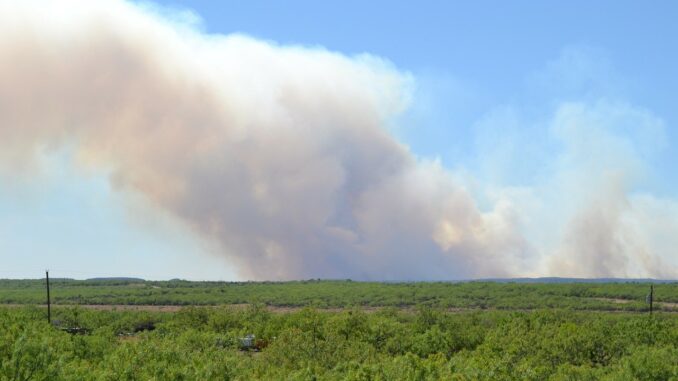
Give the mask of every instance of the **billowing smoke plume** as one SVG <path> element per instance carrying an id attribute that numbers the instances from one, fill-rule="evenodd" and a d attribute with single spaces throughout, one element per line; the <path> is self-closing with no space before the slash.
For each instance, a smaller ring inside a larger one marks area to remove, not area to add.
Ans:
<path id="1" fill-rule="evenodd" d="M 342 277 L 392 279 L 427 279 L 506 274 L 512 256 L 521 253 L 523 244 L 513 225 L 513 210 L 503 205 L 488 214 L 480 213 L 469 194 L 434 162 L 419 162 L 386 132 L 389 124 L 407 105 L 411 79 L 382 60 L 367 55 L 350 58 L 320 49 L 278 46 L 246 37 L 204 35 L 191 28 L 155 16 L 132 5 L 116 1 L 56 2 L 6 1 L 0 7 L 0 162 L 15 168 L 29 168 L 32 155 L 46 147 L 75 147 L 80 163 L 110 171 L 113 186 L 138 192 L 206 237 L 217 241 L 223 253 L 236 263 L 246 278 Z"/>
<path id="2" fill-rule="evenodd" d="M 551 129 L 567 147 L 546 180 L 519 189 L 507 187 L 483 196 L 489 206 L 479 210 L 471 193 L 436 161 L 418 159 L 388 133 L 391 124 L 409 104 L 413 79 L 383 60 L 367 55 L 348 57 L 318 48 L 277 45 L 238 35 L 222 36 L 204 34 L 194 27 L 128 3 L 110 0 L 49 2 L 0 0 L 0 166 L 22 174 L 33 172 L 35 154 L 53 149 L 74 150 L 77 163 L 109 174 L 113 188 L 142 195 L 152 204 L 210 241 L 237 266 L 243 278 L 276 279 L 320 277 L 368 279 L 444 279 L 528 275 L 607 276 L 676 276 L 675 271 L 662 262 L 678 213 L 668 213 L 662 226 L 651 225 L 667 204 L 675 212 L 678 204 L 628 192 L 636 174 L 642 172 L 643 152 L 597 127 L 609 116 L 646 125 L 658 124 L 635 111 L 567 104 L 558 110 Z"/>
<path id="3" fill-rule="evenodd" d="M 676 267 L 661 258 L 673 258 L 665 249 L 676 246 L 675 239 L 649 237 L 646 233 L 658 230 L 652 221 L 659 218 L 655 211 L 648 210 L 648 205 L 640 200 L 649 200 L 670 206 L 672 202 L 647 195 L 641 196 L 631 190 L 649 170 L 648 163 L 652 162 L 651 157 L 664 143 L 663 122 L 644 110 L 627 105 L 600 101 L 593 105 L 563 104 L 556 114 L 552 128 L 566 146 L 565 153 L 555 169 L 556 177 L 553 192 L 558 194 L 556 200 L 568 200 L 567 211 L 554 213 L 562 219 L 561 237 L 549 261 L 548 273 L 569 276 L 592 277 L 644 277 L 673 278 L 677 275 Z M 678 215 L 672 214 L 673 228 Z"/>

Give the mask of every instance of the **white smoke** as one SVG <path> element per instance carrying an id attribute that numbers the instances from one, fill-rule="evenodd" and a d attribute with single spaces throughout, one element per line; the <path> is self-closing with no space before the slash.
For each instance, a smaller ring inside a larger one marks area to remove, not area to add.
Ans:
<path id="1" fill-rule="evenodd" d="M 437 163 L 419 161 L 387 133 L 389 124 L 407 106 L 412 79 L 383 60 L 367 55 L 348 57 L 316 48 L 281 46 L 238 35 L 226 36 L 207 35 L 185 25 L 175 23 L 127 3 L 107 0 L 79 2 L 3 1 L 0 6 L 0 162 L 9 167 L 30 170 L 32 157 L 47 147 L 75 147 L 80 164 L 110 171 L 113 186 L 138 192 L 207 238 L 215 240 L 247 278 L 351 277 L 365 279 L 426 279 L 508 275 L 505 264 L 522 251 L 523 242 L 514 225 L 511 207 L 502 204 L 489 213 L 480 213 L 470 195 Z"/>
<path id="2" fill-rule="evenodd" d="M 39 171 L 35 155 L 62 149 L 74 150 L 78 165 L 110 174 L 112 187 L 137 193 L 211 242 L 236 265 L 244 279 L 285 279 L 319 277 L 370 279 L 443 279 L 529 275 L 674 277 L 678 273 L 670 262 L 678 218 L 678 203 L 643 193 L 634 188 L 647 170 L 648 157 L 662 144 L 663 123 L 645 110 L 609 102 L 561 103 L 546 129 L 521 127 L 510 113 L 499 113 L 501 128 L 521 128 L 522 142 L 504 139 L 490 127 L 490 147 L 498 161 L 485 166 L 494 177 L 506 179 L 508 173 L 536 173 L 535 180 L 521 187 L 513 184 L 472 191 L 437 161 L 419 159 L 388 133 L 393 123 L 411 102 L 414 79 L 383 60 L 369 55 L 349 57 L 319 48 L 282 46 L 240 35 L 209 35 L 198 30 L 191 14 L 178 17 L 120 1 L 0 1 L 0 167 L 25 176 Z M 556 156 L 557 161 L 538 166 L 545 155 Z M 558 151 L 540 141 L 548 134 Z M 519 160 L 524 153 L 534 155 L 531 160 Z M 485 206 L 481 211 L 475 201 L 481 197 Z"/>
<path id="3" fill-rule="evenodd" d="M 662 258 L 671 259 L 664 249 L 676 245 L 675 239 L 651 239 L 648 235 L 647 217 L 652 211 L 647 210 L 648 205 L 637 200 L 654 198 L 635 189 L 649 173 L 653 155 L 661 149 L 665 141 L 663 122 L 645 110 L 621 103 L 599 101 L 593 104 L 567 103 L 560 106 L 553 121 L 552 129 L 566 147 L 556 166 L 554 184 L 561 193 L 555 199 L 566 200 L 565 210 L 555 214 L 563 218 L 561 236 L 553 255 L 549 257 L 549 273 L 567 276 L 600 277 L 612 276 L 623 277 L 636 277 L 649 276 L 661 278 L 671 278 L 677 275 L 676 267 Z"/>

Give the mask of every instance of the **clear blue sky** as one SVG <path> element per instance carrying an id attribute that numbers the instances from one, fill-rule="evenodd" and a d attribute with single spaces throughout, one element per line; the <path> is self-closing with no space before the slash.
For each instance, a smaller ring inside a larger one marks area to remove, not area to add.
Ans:
<path id="1" fill-rule="evenodd" d="M 500 141 L 505 127 L 514 139 L 523 128 L 538 128 L 552 116 L 559 101 L 594 102 L 601 99 L 628 104 L 652 114 L 664 123 L 666 142 L 647 159 L 651 174 L 635 187 L 661 197 L 678 198 L 678 177 L 673 169 L 678 161 L 678 1 L 415 1 L 247 1 L 167 1 L 159 4 L 196 13 L 205 32 L 217 34 L 241 33 L 282 44 L 297 44 L 322 47 L 348 55 L 367 53 L 385 58 L 401 70 L 412 73 L 417 83 L 413 104 L 393 130 L 420 157 L 439 158 L 446 167 L 472 172 L 479 182 L 499 186 L 530 185 L 539 169 L 534 165 L 554 143 L 544 140 L 540 148 L 528 147 L 499 169 L 490 171 L 482 153 L 492 148 L 482 130 L 489 127 Z M 105 176 L 79 173 L 56 161 L 50 175 L 39 182 L 17 183 L 0 176 L 0 256 L 16 252 L 8 266 L 0 266 L 0 277 L 38 277 L 44 268 L 52 268 L 56 276 L 87 277 L 120 275 L 164 279 L 176 277 L 192 278 L 231 279 L 236 275 L 223 260 L 208 254 L 209 249 L 198 238 L 176 233 L 181 228 L 132 216 L 127 205 L 110 189 Z M 498 115 L 510 115 L 505 126 L 492 120 Z"/>

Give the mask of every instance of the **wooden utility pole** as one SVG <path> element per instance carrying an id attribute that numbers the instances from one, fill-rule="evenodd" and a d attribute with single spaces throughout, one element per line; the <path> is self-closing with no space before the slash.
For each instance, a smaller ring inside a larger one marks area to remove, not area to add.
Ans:
<path id="1" fill-rule="evenodd" d="M 650 315 L 652 315 L 653 311 L 653 286 L 651 283 L 650 296 L 649 295 L 650 303 Z"/>
<path id="2" fill-rule="evenodd" d="M 52 324 L 51 323 L 51 307 L 50 294 L 49 277 L 49 273 L 47 269 L 46 271 L 46 281 L 47 301 L 47 311 L 48 323 Z"/>

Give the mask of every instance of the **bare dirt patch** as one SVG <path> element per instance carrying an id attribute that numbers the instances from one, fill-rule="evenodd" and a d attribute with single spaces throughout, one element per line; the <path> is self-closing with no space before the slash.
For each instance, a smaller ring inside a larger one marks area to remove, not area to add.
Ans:
<path id="1" fill-rule="evenodd" d="M 119 304 L 113 305 L 94 305 L 90 304 L 72 305 L 52 305 L 52 309 L 67 308 L 79 308 L 102 311 L 141 311 L 174 313 L 186 308 L 209 308 L 220 309 L 243 310 L 253 305 L 249 304 L 202 305 L 123 305 Z M 265 306 L 266 310 L 275 313 L 294 313 L 302 310 L 308 307 L 296 306 Z M 488 308 L 484 309 L 478 308 L 451 307 L 444 309 L 449 313 L 461 313 L 473 311 L 483 311 L 498 310 L 495 308 Z M 655 302 L 657 309 L 666 312 L 678 312 L 678 303 L 662 302 Z M 317 311 L 332 313 L 354 310 L 355 307 L 335 307 L 331 308 L 316 308 Z M 373 313 L 386 309 L 395 308 L 393 307 L 383 307 L 366 306 L 356 308 L 362 312 Z M 636 300 L 609 298 L 591 298 L 597 300 L 611 302 L 617 304 L 626 304 L 634 302 Z M 399 307 L 395 307 L 398 311 L 408 313 L 414 313 L 417 311 L 416 307 L 410 306 L 403 306 Z M 643 311 L 633 311 L 601 309 L 599 310 L 585 310 L 590 311 L 629 313 L 643 313 Z M 0 308 L 19 308 L 29 306 L 28 304 L 0 304 Z M 529 312 L 531 309 L 501 309 L 504 311 L 518 311 Z M 39 307 L 46 308 L 46 305 L 32 305 Z"/>
<path id="2" fill-rule="evenodd" d="M 627 299 L 613 298 L 593 297 L 595 298 L 590 298 L 598 301 L 611 302 L 617 304 L 627 304 L 635 301 L 633 300 Z"/>

